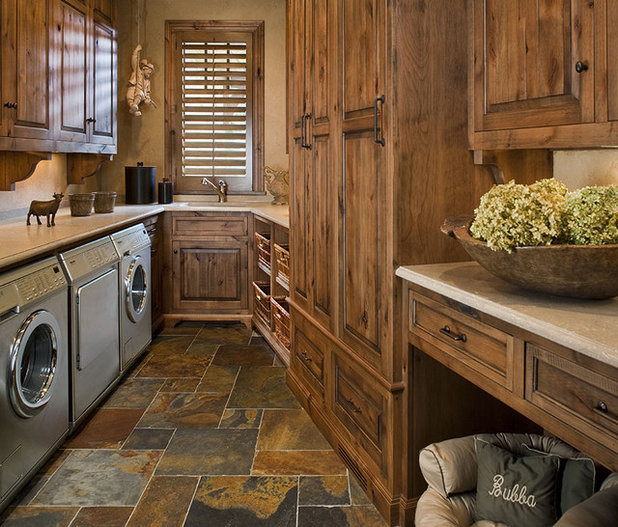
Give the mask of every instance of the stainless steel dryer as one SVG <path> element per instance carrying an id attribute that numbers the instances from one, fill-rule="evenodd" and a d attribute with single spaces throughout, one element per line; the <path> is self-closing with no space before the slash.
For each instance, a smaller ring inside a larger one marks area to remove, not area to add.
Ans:
<path id="1" fill-rule="evenodd" d="M 56 258 L 50 258 L 39 263 L 27 266 L 0 276 L 0 511 L 5 508 L 13 497 L 63 440 L 69 429 L 68 326 L 67 283 Z"/>
<path id="2" fill-rule="evenodd" d="M 145 349 L 151 341 L 152 336 L 151 315 L 151 295 L 150 291 L 151 275 L 150 249 L 151 245 L 149 236 L 143 224 L 139 224 L 112 235 L 112 239 L 121 258 L 120 268 L 121 322 L 121 335 L 122 367 L 123 371 L 129 367 Z"/>
<path id="3" fill-rule="evenodd" d="M 74 427 L 115 384 L 120 374 L 120 361 L 118 271 L 119 257 L 109 236 L 63 253 L 59 257 L 70 284 L 69 298 L 71 339 L 71 420 Z"/>

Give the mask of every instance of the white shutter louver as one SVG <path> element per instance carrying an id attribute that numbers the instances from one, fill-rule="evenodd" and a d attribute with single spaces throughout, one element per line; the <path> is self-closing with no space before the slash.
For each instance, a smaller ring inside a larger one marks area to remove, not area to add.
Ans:
<path id="1" fill-rule="evenodd" d="M 250 142 L 248 120 L 251 111 L 248 84 L 248 51 L 246 42 L 226 42 L 214 41 L 183 41 L 181 50 L 182 64 L 181 108 L 182 114 L 182 175 L 191 177 L 234 178 L 244 178 L 251 170 Z"/>

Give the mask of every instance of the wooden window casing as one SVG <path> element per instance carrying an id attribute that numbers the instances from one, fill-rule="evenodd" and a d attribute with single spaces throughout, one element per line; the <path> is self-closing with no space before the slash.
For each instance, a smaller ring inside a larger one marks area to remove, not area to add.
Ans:
<path id="1" fill-rule="evenodd" d="M 166 172 L 174 180 L 176 194 L 211 194 L 214 190 L 200 183 L 205 176 L 215 183 L 221 178 L 227 182 L 230 193 L 244 194 L 263 191 L 264 90 L 263 85 L 264 23 L 260 21 L 166 21 Z"/>

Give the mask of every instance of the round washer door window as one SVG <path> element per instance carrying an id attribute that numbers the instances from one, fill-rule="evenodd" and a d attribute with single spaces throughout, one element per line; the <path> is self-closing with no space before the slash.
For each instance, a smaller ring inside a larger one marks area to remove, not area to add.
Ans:
<path id="1" fill-rule="evenodd" d="M 134 258 L 129 267 L 126 280 L 126 309 L 130 320 L 135 323 L 141 319 L 147 302 L 148 290 L 148 277 L 141 257 L 138 256 Z"/>
<path id="2" fill-rule="evenodd" d="M 50 312 L 41 310 L 30 315 L 22 325 L 14 339 L 10 353 L 10 366 L 9 370 L 10 396 L 13 407 L 17 414 L 24 418 L 32 417 L 38 414 L 48 402 L 52 396 L 55 376 L 58 359 L 59 346 L 58 337 L 61 333 L 58 322 Z"/>

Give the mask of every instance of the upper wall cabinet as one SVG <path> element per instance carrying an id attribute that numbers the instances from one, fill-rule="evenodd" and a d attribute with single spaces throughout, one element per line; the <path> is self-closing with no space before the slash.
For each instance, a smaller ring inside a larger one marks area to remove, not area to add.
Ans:
<path id="1" fill-rule="evenodd" d="M 2 119 L 0 150 L 111 154 L 116 152 L 116 32 L 113 26 L 114 0 L 0 0 L 2 82 L 0 89 Z"/>
<path id="2" fill-rule="evenodd" d="M 616 0 L 541 0 L 534 2 L 523 0 L 473 0 L 470 4 L 471 45 L 470 112 L 470 141 L 472 149 L 547 148 L 573 148 L 618 145 L 618 126 L 611 122 L 618 110 L 616 88 L 617 62 L 610 56 L 611 42 L 617 39 Z"/>

